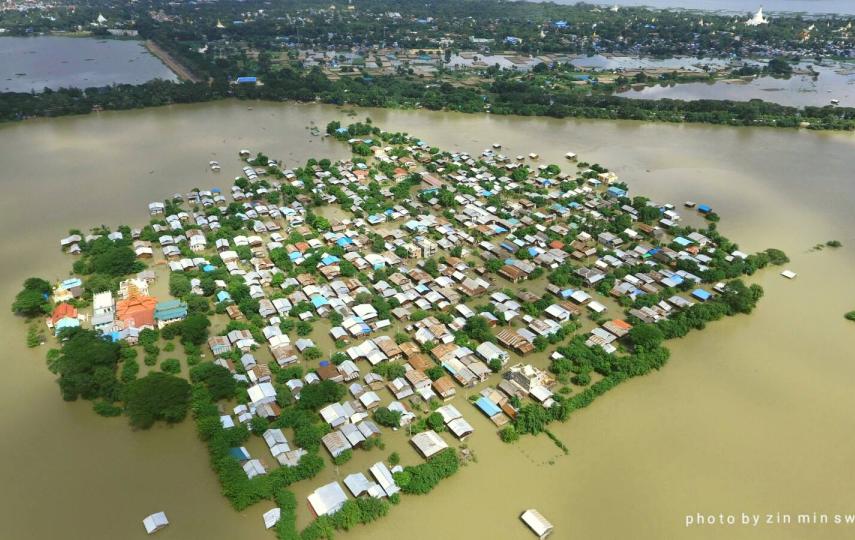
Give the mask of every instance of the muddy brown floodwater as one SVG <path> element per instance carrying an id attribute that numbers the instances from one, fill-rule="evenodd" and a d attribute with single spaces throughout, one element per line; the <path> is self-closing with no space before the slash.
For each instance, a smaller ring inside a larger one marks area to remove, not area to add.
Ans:
<path id="1" fill-rule="evenodd" d="M 851 527 L 827 525 L 765 525 L 758 527 L 684 527 L 686 514 L 854 512 L 855 370 L 855 326 L 841 316 L 855 307 L 855 136 L 798 131 L 466 115 L 415 111 L 359 110 L 357 120 L 368 116 L 385 129 L 406 131 L 444 148 L 477 152 L 499 141 L 508 155 L 540 153 L 542 163 L 561 163 L 567 150 L 611 168 L 630 184 L 631 193 L 677 204 L 689 199 L 711 205 L 722 218 L 722 230 L 746 251 L 778 246 L 789 254 L 798 278 L 789 282 L 770 269 L 754 277 L 767 291 L 755 313 L 710 324 L 707 329 L 670 344 L 672 359 L 662 371 L 625 383 L 553 430 L 571 449 L 566 457 L 546 437 L 526 438 L 516 445 L 501 444 L 489 422 L 465 403 L 457 404 L 477 430 L 468 441 L 479 459 L 425 497 L 408 497 L 384 519 L 339 537 L 378 540 L 450 538 L 533 539 L 517 518 L 522 510 L 536 507 L 555 524 L 554 538 L 852 538 Z M 223 102 L 0 125 L 0 254 L 0 304 L 7 307 L 23 279 L 34 274 L 54 279 L 66 276 L 72 261 L 58 250 L 58 240 L 71 227 L 145 223 L 147 202 L 198 187 L 228 187 L 239 168 L 235 152 L 245 146 L 297 165 L 309 157 L 344 157 L 346 146 L 310 135 L 306 126 L 349 117 L 330 106 L 257 103 Z M 3 375 L 0 379 L 1 537 L 12 539 L 110 540 L 143 538 L 142 516 L 165 509 L 173 525 L 157 535 L 164 539 L 269 539 L 260 517 L 267 504 L 236 514 L 223 498 L 191 422 L 133 433 L 123 419 L 98 418 L 87 403 L 64 403 L 44 362 L 45 348 L 26 349 L 24 323 L 0 308 Z M 401 445 L 394 441 L 385 451 L 357 452 L 346 469 L 362 469 Z M 316 479 L 297 486 L 298 502 L 304 507 L 305 493 L 337 473 L 331 465 Z M 810 252 L 811 246 L 834 238 L 844 242 L 842 249 Z M 224 164 L 219 177 L 207 169 L 212 158 Z"/>

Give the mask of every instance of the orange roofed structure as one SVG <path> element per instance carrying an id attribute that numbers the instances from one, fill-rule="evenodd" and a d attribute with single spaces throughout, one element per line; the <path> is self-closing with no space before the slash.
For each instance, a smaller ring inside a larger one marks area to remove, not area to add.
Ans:
<path id="1" fill-rule="evenodd" d="M 77 309 L 70 304 L 63 302 L 55 306 L 51 316 L 51 322 L 54 326 L 61 320 L 66 318 L 73 319 L 77 319 L 78 315 Z"/>
<path id="2" fill-rule="evenodd" d="M 126 328 L 135 328 L 154 327 L 154 315 L 157 302 L 156 298 L 142 294 L 136 286 L 130 285 L 127 299 L 117 302 L 116 313 L 116 319 L 122 322 Z"/>

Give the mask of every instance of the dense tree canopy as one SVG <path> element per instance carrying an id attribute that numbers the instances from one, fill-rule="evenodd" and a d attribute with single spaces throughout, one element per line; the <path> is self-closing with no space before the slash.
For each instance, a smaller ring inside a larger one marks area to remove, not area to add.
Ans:
<path id="1" fill-rule="evenodd" d="M 152 372 L 146 376 L 131 382 L 124 389 L 122 397 L 125 403 L 125 408 L 132 426 L 143 429 L 150 428 L 157 420 L 162 420 L 172 423 L 179 422 L 185 418 L 190 404 L 191 388 L 189 383 L 185 379 L 160 372 Z"/>
<path id="2" fill-rule="evenodd" d="M 336 402 L 343 398 L 346 391 L 344 386 L 336 383 L 330 380 L 326 380 L 319 383 L 307 385 L 301 390 L 299 403 L 301 408 L 307 409 L 316 410 L 327 404 Z"/>
<path id="3" fill-rule="evenodd" d="M 417 494 L 425 494 L 429 492 L 443 479 L 454 474 L 458 470 L 460 463 L 455 449 L 447 448 L 428 459 L 428 461 L 419 465 L 405 467 L 403 472 L 394 474 L 396 481 L 404 493 Z"/>
<path id="4" fill-rule="evenodd" d="M 234 397 L 236 386 L 236 381 L 229 370 L 221 366 L 209 362 L 205 362 L 192 367 L 190 371 L 191 380 L 195 383 L 197 382 L 202 383 L 206 386 L 213 400 L 228 399 Z"/>
<path id="5" fill-rule="evenodd" d="M 400 427 L 401 412 L 397 411 L 393 411 L 385 407 L 378 407 L 374 412 L 374 418 L 378 424 L 388 427 Z"/>
<path id="6" fill-rule="evenodd" d="M 62 335 L 64 339 L 59 359 L 56 365 L 59 376 L 59 385 L 64 400 L 74 400 L 80 397 L 91 400 L 102 398 L 112 401 L 118 399 L 118 382 L 116 376 L 116 369 L 120 356 L 121 346 L 103 337 L 94 331 L 74 328 L 63 331 Z"/>
<path id="7" fill-rule="evenodd" d="M 636 349 L 653 350 L 661 344 L 665 337 L 661 330 L 656 326 L 652 324 L 638 324 L 629 331 L 629 339 Z"/>
<path id="8" fill-rule="evenodd" d="M 89 263 L 91 272 L 117 277 L 127 275 L 141 270 L 143 266 L 136 258 L 134 251 L 125 243 L 112 241 L 103 237 L 92 242 L 89 251 Z"/>
<path id="9" fill-rule="evenodd" d="M 178 323 L 172 324 L 180 324 L 182 342 L 197 345 L 203 344 L 207 341 L 209 333 L 210 321 L 207 316 L 201 313 L 192 313 L 186 317 L 186 319 Z"/>
<path id="10" fill-rule="evenodd" d="M 12 311 L 17 314 L 29 317 L 47 313 L 49 309 L 49 304 L 47 298 L 51 291 L 50 283 L 40 278 L 31 277 L 25 280 L 22 290 L 17 294 L 12 305 Z"/>

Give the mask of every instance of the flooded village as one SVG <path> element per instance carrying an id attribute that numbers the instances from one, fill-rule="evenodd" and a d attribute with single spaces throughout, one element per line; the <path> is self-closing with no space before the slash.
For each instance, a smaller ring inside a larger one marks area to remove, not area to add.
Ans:
<path id="1" fill-rule="evenodd" d="M 240 151 L 241 165 L 211 161 L 210 170 L 242 171 L 230 188 L 208 187 L 149 203 L 150 222 L 144 227 L 71 231 L 59 247 L 76 258 L 73 276 L 55 285 L 47 325 L 65 345 L 90 330 L 145 356 L 143 367 L 136 362 L 137 353 L 122 353 L 121 379 L 127 385 L 159 371 L 187 376 L 193 383 L 191 411 L 226 496 L 238 511 L 267 499 L 263 525 L 286 539 L 302 526 L 304 539 L 376 519 L 409 494 L 424 494 L 463 465 L 477 466 L 478 445 L 469 445 L 479 417 L 488 418 L 493 436 L 510 443 L 528 434 L 546 433 L 566 455 L 566 445 L 547 428 L 624 380 L 663 366 L 669 354 L 660 343 L 723 316 L 750 312 L 763 290 L 732 279 L 787 258 L 779 251 L 745 254 L 715 230 L 718 217 L 709 205 L 686 202 L 686 211 L 706 217 L 707 228 L 686 227 L 677 207 L 632 195 L 617 174 L 568 152 L 562 165 L 541 163 L 535 148 L 526 156 L 506 157 L 498 141 L 479 155 L 444 151 L 410 135 L 382 131 L 368 122 L 345 126 L 331 121 L 326 132 L 350 148 L 351 158 L 310 160 L 299 168 L 247 148 Z M 131 260 L 113 281 L 99 280 L 97 258 L 122 248 Z M 541 537 L 552 527 L 536 509 L 519 508 L 519 516 Z M 325 467 L 335 467 L 334 480 L 322 484 L 312 480 Z M 407 451 L 382 452 L 398 438 L 409 442 Z M 180 345 L 186 360 L 165 359 Z M 288 489 L 291 485 L 306 498 L 298 502 Z"/>
<path id="2" fill-rule="evenodd" d="M 852 11 L 838 1 L 757 3 L 671 1 L 702 10 L 657 10 L 568 2 L 302 2 L 130 3 L 15 0 L 0 7 L 0 87 L 2 266 L 0 332 L 7 351 L 0 386 L 4 435 L 3 538 L 385 540 L 451 538 L 713 538 L 794 540 L 851 537 L 851 407 L 853 304 L 851 291 L 855 218 Z M 744 514 L 783 516 L 771 522 L 729 523 Z"/>

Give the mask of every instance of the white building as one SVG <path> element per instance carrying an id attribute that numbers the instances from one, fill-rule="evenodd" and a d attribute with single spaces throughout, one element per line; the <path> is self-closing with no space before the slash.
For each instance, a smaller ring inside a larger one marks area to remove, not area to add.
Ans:
<path id="1" fill-rule="evenodd" d="M 340 510 L 347 500 L 347 496 L 341 485 L 337 482 L 332 482 L 318 488 L 307 497 L 308 502 L 313 514 L 317 517 L 324 515 L 330 515 Z"/>

